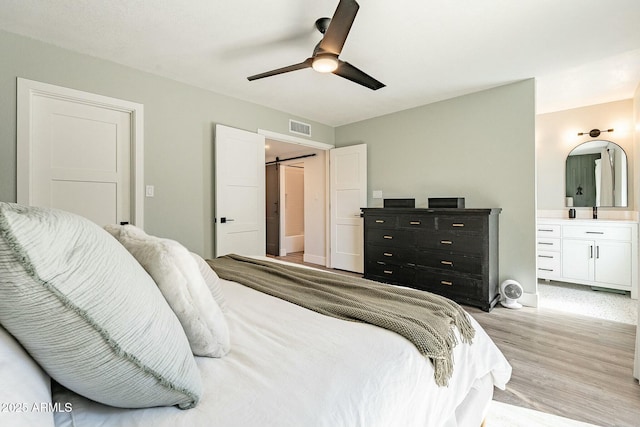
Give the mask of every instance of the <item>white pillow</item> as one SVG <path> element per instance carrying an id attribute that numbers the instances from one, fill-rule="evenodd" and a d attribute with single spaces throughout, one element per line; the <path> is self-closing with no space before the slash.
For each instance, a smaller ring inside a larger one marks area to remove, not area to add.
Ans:
<path id="1" fill-rule="evenodd" d="M 230 348 L 229 330 L 223 314 L 208 288 L 200 271 L 196 261 L 185 247 L 173 240 L 148 235 L 142 230 L 132 225 L 109 225 L 104 228 L 117 238 L 120 242 L 138 261 L 152 277 L 168 303 L 180 320 L 194 355 L 212 357 L 221 357 L 227 354 Z"/>
<path id="2" fill-rule="evenodd" d="M 226 300 L 223 294 L 222 288 L 220 284 L 220 278 L 204 259 L 199 255 L 195 253 L 190 253 L 196 261 L 201 274 L 209 290 L 223 312 L 223 313 L 227 313 L 227 307 Z"/>
<path id="3" fill-rule="evenodd" d="M 0 426 L 44 427 L 54 426 L 53 412 L 49 408 L 51 401 L 51 379 L 4 328 L 0 327 L 0 406 Z M 70 410 L 63 406 L 57 410 Z M 42 404 L 48 405 L 43 408 Z"/>
<path id="4" fill-rule="evenodd" d="M 58 210 L 22 206 L 0 202 L 0 323 L 14 336 L 49 375 L 65 387 L 93 400 L 113 406 L 130 408 L 175 405 L 185 408 L 194 407 L 200 398 L 202 387 L 200 375 L 180 323 L 147 273 L 123 247 L 105 231 L 85 218 Z"/>

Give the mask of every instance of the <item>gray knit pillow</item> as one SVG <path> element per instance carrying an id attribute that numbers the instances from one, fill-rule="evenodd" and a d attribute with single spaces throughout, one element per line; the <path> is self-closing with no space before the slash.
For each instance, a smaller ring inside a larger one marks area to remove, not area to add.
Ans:
<path id="1" fill-rule="evenodd" d="M 187 340 L 179 322 L 151 278 L 131 255 L 103 229 L 82 217 L 57 210 L 27 207 L 0 202 L 0 322 L 24 347 L 52 378 L 77 393 L 96 401 L 113 406 L 129 408 L 175 405 L 185 408 L 195 407 L 201 394 L 201 379 Z"/>

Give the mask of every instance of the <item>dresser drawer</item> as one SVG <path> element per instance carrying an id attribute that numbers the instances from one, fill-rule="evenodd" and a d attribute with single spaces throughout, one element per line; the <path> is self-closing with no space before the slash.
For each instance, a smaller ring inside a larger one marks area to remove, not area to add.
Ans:
<path id="1" fill-rule="evenodd" d="M 561 226 L 558 224 L 539 224 L 537 227 L 537 234 L 536 232 L 537 237 L 550 238 L 561 238 Z"/>
<path id="2" fill-rule="evenodd" d="M 418 269 L 416 273 L 415 287 L 420 289 L 439 294 L 456 298 L 460 297 L 472 299 L 480 299 L 482 296 L 482 290 L 483 286 L 482 281 L 467 277 L 455 275 L 450 273 L 440 273 L 436 271 L 425 269 Z"/>
<path id="3" fill-rule="evenodd" d="M 572 226 L 567 225 L 562 227 L 562 238 L 579 238 L 605 240 L 613 240 L 630 241 L 632 237 L 632 227 L 614 227 L 593 225 L 585 226 L 580 225 Z"/>
<path id="4" fill-rule="evenodd" d="M 538 278 L 545 279 L 554 279 L 560 277 L 560 269 L 561 263 L 560 252 L 556 252 L 538 251 L 537 256 L 537 274 Z"/>
<path id="5" fill-rule="evenodd" d="M 482 217 L 466 216 L 438 216 L 436 219 L 436 228 L 440 231 L 454 231 L 477 232 L 477 233 L 482 232 L 486 219 Z"/>
<path id="6" fill-rule="evenodd" d="M 398 217 L 394 215 L 390 215 L 376 214 L 378 215 L 365 216 L 364 223 L 366 228 L 383 228 L 392 229 L 397 227 Z"/>
<path id="7" fill-rule="evenodd" d="M 430 268 L 439 269 L 449 272 L 454 272 L 478 275 L 482 274 L 483 265 L 480 257 L 461 255 L 463 254 L 453 254 L 441 251 L 421 251 L 419 255 L 419 266 L 430 267 Z"/>
<path id="8" fill-rule="evenodd" d="M 540 237 L 536 238 L 537 246 L 537 251 L 549 251 L 560 252 L 560 245 L 561 239 L 557 238 L 543 238 Z"/>
<path id="9" fill-rule="evenodd" d="M 390 246 L 366 245 L 365 252 L 367 261 L 381 261 L 399 264 L 410 264 L 415 262 L 415 249 L 412 247 L 392 247 Z"/>
<path id="10" fill-rule="evenodd" d="M 415 269 L 411 267 L 407 267 L 391 263 L 387 263 L 380 261 L 375 262 L 370 261 L 366 263 L 366 272 L 365 277 L 369 279 L 382 281 L 388 283 L 395 283 L 409 285 L 413 285 L 415 278 Z"/>
<path id="11" fill-rule="evenodd" d="M 398 226 L 402 228 L 413 229 L 424 229 L 435 230 L 435 216 L 429 215 L 430 216 L 422 215 L 407 215 L 398 218 Z"/>
<path id="12" fill-rule="evenodd" d="M 457 252 L 469 254 L 479 255 L 483 253 L 485 249 L 485 243 L 483 238 L 479 236 L 460 233 L 444 232 L 424 232 L 419 235 L 417 243 L 417 247 L 423 249 L 436 249 L 451 252 Z"/>
<path id="13" fill-rule="evenodd" d="M 377 245 L 381 245 L 389 247 L 413 247 L 415 240 L 413 231 L 406 230 L 384 229 L 373 228 L 366 231 L 367 239 L 367 243 Z"/>

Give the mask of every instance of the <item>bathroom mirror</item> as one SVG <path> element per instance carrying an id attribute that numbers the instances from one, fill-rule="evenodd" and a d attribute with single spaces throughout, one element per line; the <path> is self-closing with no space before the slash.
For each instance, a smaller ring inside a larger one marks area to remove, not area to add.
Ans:
<path id="1" fill-rule="evenodd" d="M 592 140 L 581 144 L 572 150 L 566 158 L 566 205 L 576 207 L 626 207 L 628 203 L 627 198 L 627 156 L 623 149 L 618 145 L 610 141 L 602 140 Z"/>

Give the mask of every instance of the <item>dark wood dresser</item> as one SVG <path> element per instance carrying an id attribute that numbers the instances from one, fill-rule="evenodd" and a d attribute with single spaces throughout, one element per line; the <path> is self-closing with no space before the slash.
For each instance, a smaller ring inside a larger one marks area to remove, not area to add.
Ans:
<path id="1" fill-rule="evenodd" d="M 478 307 L 489 312 L 499 300 L 498 269 L 498 229 L 500 208 L 486 209 L 451 209 L 443 208 L 431 209 L 409 208 L 363 208 L 365 256 L 364 278 L 382 282 L 402 285 L 443 295 L 459 303 Z"/>

